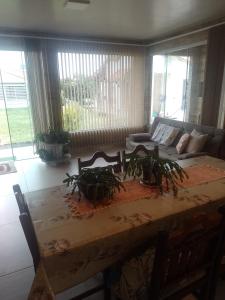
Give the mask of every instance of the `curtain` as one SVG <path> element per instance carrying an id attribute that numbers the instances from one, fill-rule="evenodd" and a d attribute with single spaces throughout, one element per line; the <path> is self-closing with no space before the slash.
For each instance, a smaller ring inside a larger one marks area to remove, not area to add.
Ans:
<path id="1" fill-rule="evenodd" d="M 58 130 L 61 129 L 61 118 L 59 89 L 57 67 L 57 52 L 49 46 L 47 42 L 45 41 L 34 39 L 27 39 L 25 42 L 25 59 L 27 72 L 27 76 L 29 88 L 29 93 L 32 115 L 35 134 L 48 131 L 50 129 Z"/>
<path id="2" fill-rule="evenodd" d="M 144 89 L 145 79 L 145 53 L 143 47 L 134 46 L 109 45 L 104 43 L 88 42 L 72 42 L 57 40 L 43 40 L 30 38 L 25 41 L 26 46 L 25 53 L 30 98 L 35 134 L 52 129 L 58 130 L 63 129 L 70 132 L 72 144 L 75 149 L 89 146 L 111 144 L 125 144 L 125 138 L 128 134 L 143 131 L 145 122 L 144 103 L 145 93 Z"/>
<path id="3" fill-rule="evenodd" d="M 103 45 L 73 45 L 69 43 L 58 51 L 58 62 L 61 92 L 62 116 L 63 128 L 71 133 L 73 143 L 76 147 L 100 144 L 124 144 L 126 136 L 132 132 L 142 131 L 145 123 L 144 112 L 144 82 L 145 78 L 144 57 L 144 50 L 140 47 L 111 47 Z"/>

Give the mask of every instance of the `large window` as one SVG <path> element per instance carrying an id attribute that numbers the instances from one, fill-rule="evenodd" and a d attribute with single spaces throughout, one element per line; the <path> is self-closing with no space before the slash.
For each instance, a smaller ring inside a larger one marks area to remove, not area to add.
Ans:
<path id="1" fill-rule="evenodd" d="M 153 120 L 155 116 L 158 116 L 196 123 L 200 123 L 202 110 L 202 97 L 204 80 L 205 68 L 206 46 L 199 46 L 194 48 L 173 52 L 168 54 L 154 55 L 153 58 L 152 85 L 152 93 L 151 97 L 152 101 L 151 110 L 151 120 Z"/>
<path id="2" fill-rule="evenodd" d="M 69 130 L 70 132 L 120 128 L 132 128 L 144 126 L 144 85 L 143 56 L 129 54 L 111 53 L 93 53 L 71 52 L 58 52 L 58 61 L 60 78 L 63 119 L 64 129 Z"/>
<path id="3" fill-rule="evenodd" d="M 33 125 L 30 107 L 30 101 L 28 91 L 28 86 L 24 53 L 24 51 L 1 50 L 0 53 L 0 160 L 5 160 L 13 158 L 16 159 L 26 159 L 34 156 L 33 145 L 34 136 L 33 135 Z"/>

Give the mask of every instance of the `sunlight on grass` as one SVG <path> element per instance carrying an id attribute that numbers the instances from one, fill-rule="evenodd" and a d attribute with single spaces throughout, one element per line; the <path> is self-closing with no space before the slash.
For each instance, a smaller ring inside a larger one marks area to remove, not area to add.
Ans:
<path id="1" fill-rule="evenodd" d="M 10 129 L 11 139 L 12 139 L 12 143 L 18 143 L 29 142 L 33 141 L 33 136 L 30 117 L 29 112 L 29 108 L 8 108 L 7 110 Z M 4 109 L 0 109 L 0 135 L 1 145 L 10 143 L 9 137 L 9 133 L 6 114 Z"/>

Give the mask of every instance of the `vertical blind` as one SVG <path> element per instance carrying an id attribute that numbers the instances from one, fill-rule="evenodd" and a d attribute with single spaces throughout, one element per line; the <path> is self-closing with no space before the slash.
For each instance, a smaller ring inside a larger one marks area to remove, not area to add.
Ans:
<path id="1" fill-rule="evenodd" d="M 93 146 L 103 144 L 124 144 L 127 134 L 143 130 L 145 122 L 144 114 L 145 55 L 143 47 L 115 45 L 109 45 L 102 43 L 89 43 L 81 42 L 32 40 L 26 41 L 26 58 L 33 116 L 35 132 L 43 132 L 51 128 L 68 130 L 71 134 L 72 147 L 76 148 Z"/>
<path id="2" fill-rule="evenodd" d="M 82 133 L 96 131 L 107 131 L 117 129 L 132 129 L 144 127 L 144 56 L 142 51 L 137 49 L 134 51 L 104 51 L 101 49 L 98 51 L 90 51 L 71 50 L 58 52 L 58 62 L 61 92 L 62 116 L 64 129 L 74 133 Z"/>

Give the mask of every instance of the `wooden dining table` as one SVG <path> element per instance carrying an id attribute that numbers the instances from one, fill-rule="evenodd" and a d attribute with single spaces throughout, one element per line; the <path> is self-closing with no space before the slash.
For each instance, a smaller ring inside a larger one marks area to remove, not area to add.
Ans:
<path id="1" fill-rule="evenodd" d="M 196 212 L 214 210 L 225 203 L 225 161 L 207 156 L 178 161 L 191 177 L 180 187 L 176 196 L 170 191 L 161 195 L 158 190 L 140 185 L 139 180 L 129 180 L 124 182 L 126 190 L 119 193 L 109 202 L 95 206 L 82 199 L 78 201 L 78 196 L 70 194 L 68 188 L 63 185 L 27 193 L 25 195 L 35 231 L 41 256 L 40 267 L 35 276 L 30 295 L 30 299 L 35 299 L 36 292 L 40 292 L 40 287 L 49 286 L 45 289 L 54 300 L 54 295 L 78 284 L 86 280 L 99 272 L 104 270 L 126 255 L 138 243 L 154 236 L 159 230 L 175 228 Z M 42 282 L 44 273 L 45 283 Z"/>

